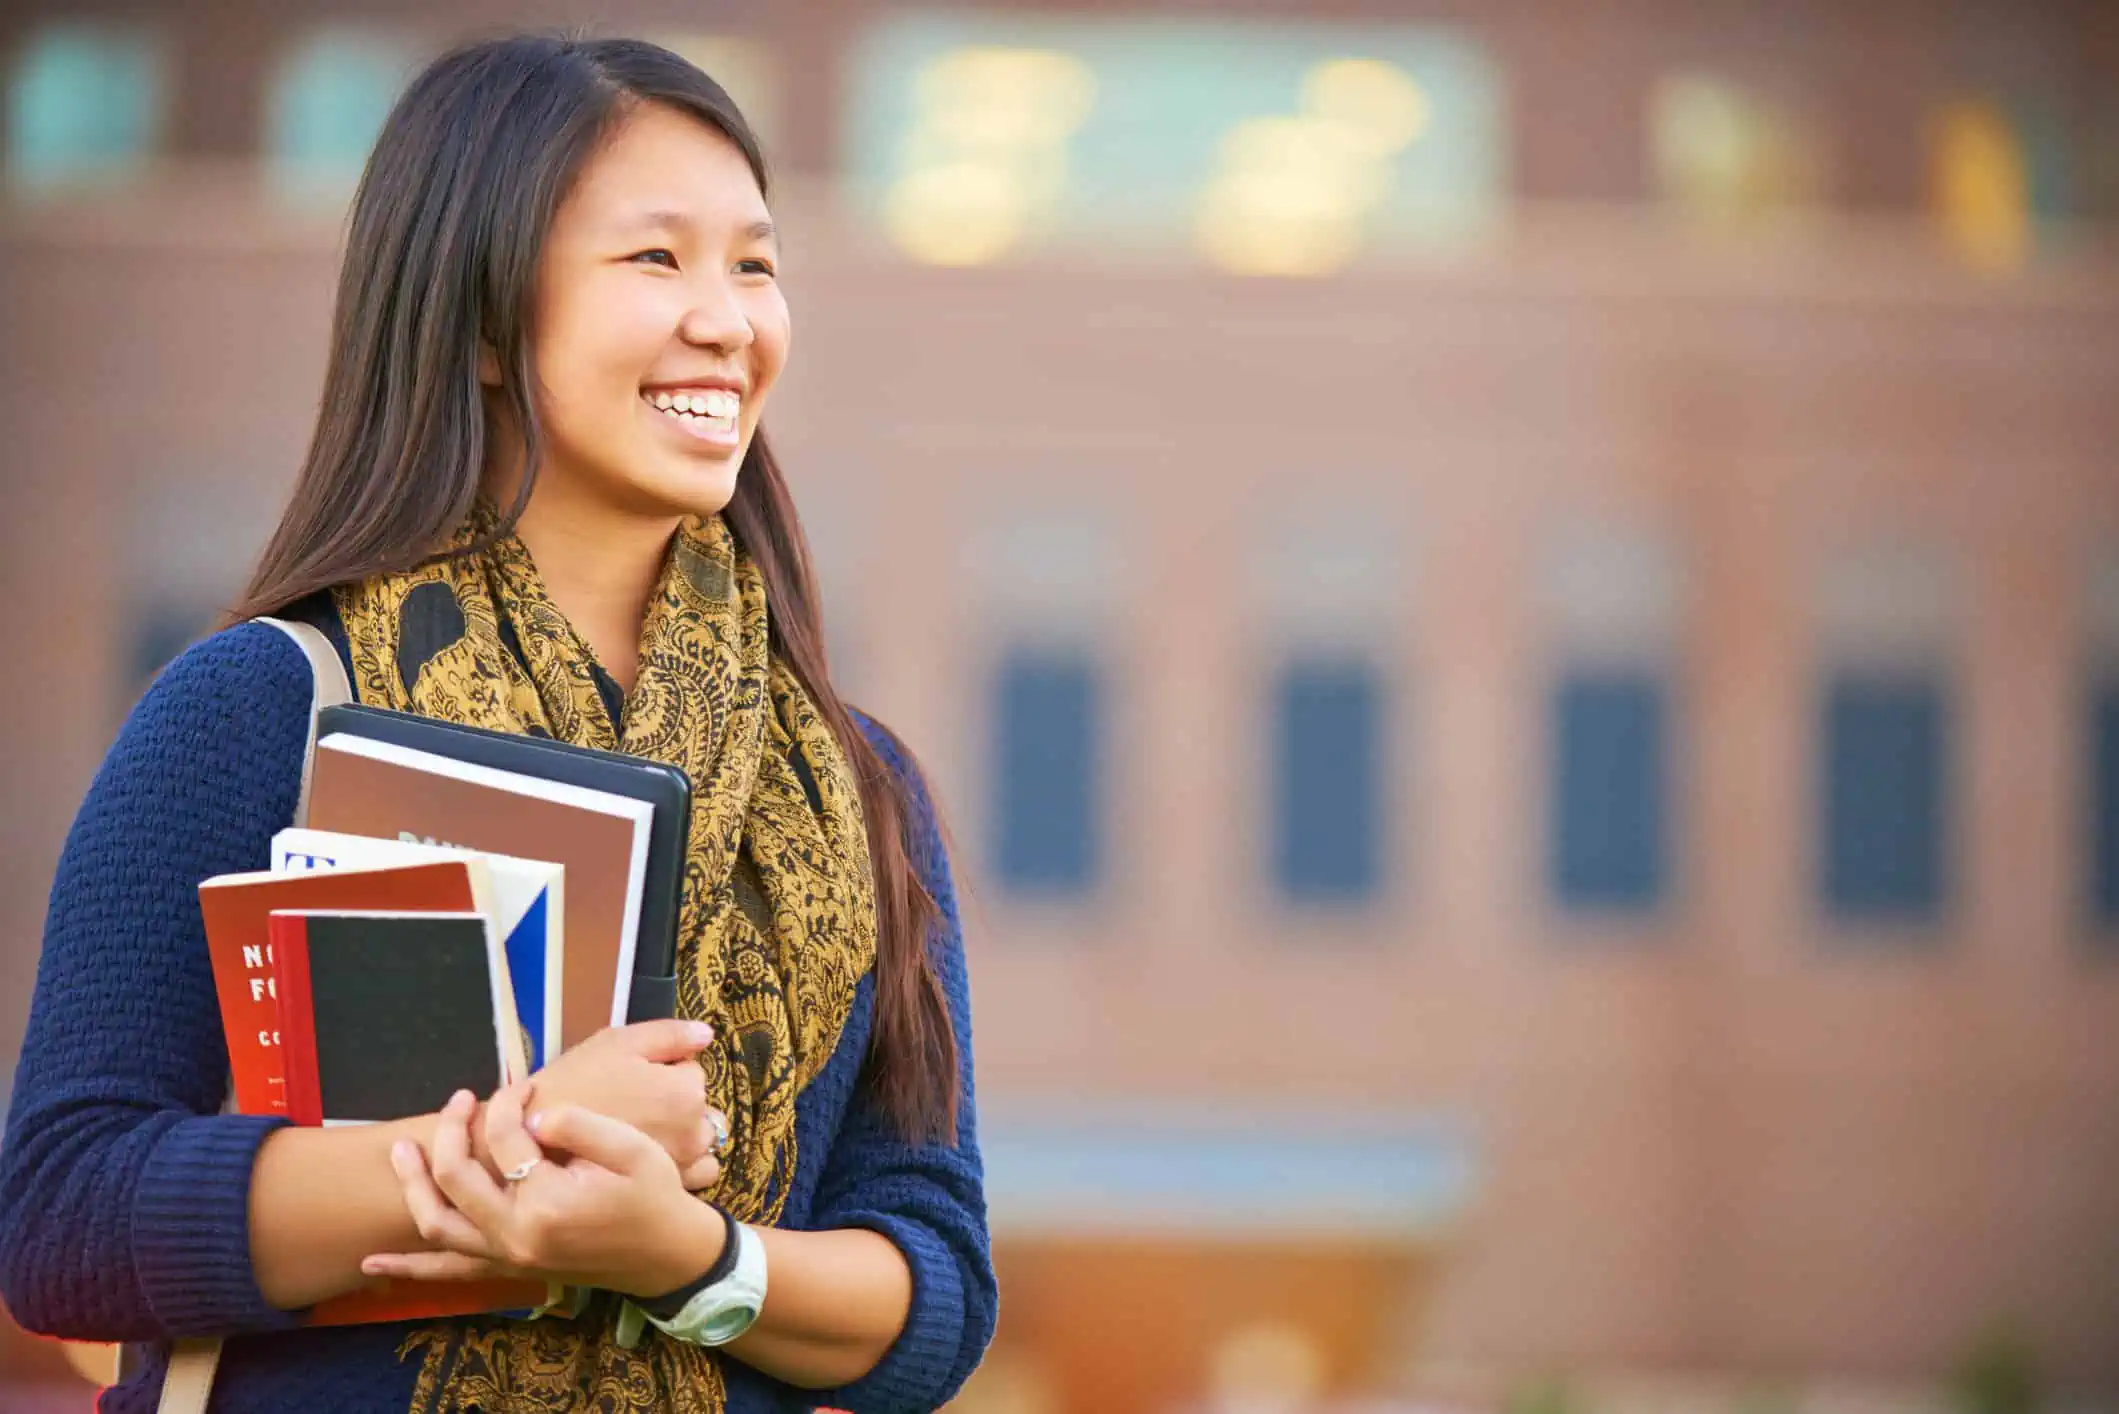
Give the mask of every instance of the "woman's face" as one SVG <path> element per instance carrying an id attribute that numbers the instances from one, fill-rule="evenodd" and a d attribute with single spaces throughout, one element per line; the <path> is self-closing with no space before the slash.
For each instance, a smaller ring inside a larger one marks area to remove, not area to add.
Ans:
<path id="1" fill-rule="evenodd" d="M 761 190 L 739 148 L 706 123 L 661 105 L 643 104 L 609 137 L 555 216 L 540 264 L 530 349 L 546 446 L 536 496 L 551 510 L 660 518 L 715 514 L 727 505 L 766 398 L 787 358 L 789 314 L 777 280 L 777 245 Z"/>

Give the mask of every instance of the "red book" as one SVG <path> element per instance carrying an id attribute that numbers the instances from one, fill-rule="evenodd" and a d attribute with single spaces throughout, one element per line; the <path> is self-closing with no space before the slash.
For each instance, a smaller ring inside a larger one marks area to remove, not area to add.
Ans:
<path id="1" fill-rule="evenodd" d="M 412 912 L 464 912 L 480 908 L 472 858 L 381 869 L 223 875 L 202 882 L 199 895 L 233 1080 L 234 1110 L 248 1115 L 286 1113 L 269 930 L 270 914 L 276 909 L 384 908 Z"/>
<path id="2" fill-rule="evenodd" d="M 320 1127 L 324 1122 L 314 1034 L 312 992 L 303 915 L 276 911 L 269 918 L 270 960 L 283 1082 L 282 1094 L 286 1116 L 293 1124 Z"/>

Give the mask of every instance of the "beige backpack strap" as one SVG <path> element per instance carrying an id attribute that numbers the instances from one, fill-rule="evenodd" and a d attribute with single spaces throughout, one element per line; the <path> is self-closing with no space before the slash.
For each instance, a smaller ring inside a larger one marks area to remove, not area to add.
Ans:
<path id="1" fill-rule="evenodd" d="M 206 1414 L 222 1346 L 219 1339 L 179 1340 L 172 1345 L 157 1410 L 159 1414 Z"/>
<path id="2" fill-rule="evenodd" d="M 304 752 L 300 787 L 293 824 L 306 823 L 318 712 L 325 707 L 352 701 L 352 692 L 343 663 L 328 637 L 310 624 L 272 618 L 258 619 L 286 633 L 302 650 L 311 664 L 313 685 L 311 713 Z M 158 1414 L 206 1414 L 222 1348 L 219 1339 L 192 1339 L 173 1342 L 157 1408 Z"/>
<path id="3" fill-rule="evenodd" d="M 283 631 L 300 647 L 311 664 L 314 686 L 309 728 L 304 754 L 300 787 L 294 824 L 306 824 L 316 731 L 316 715 L 322 708 L 351 702 L 353 694 L 343 663 L 337 651 L 325 634 L 308 623 L 261 617 L 257 622 L 268 624 Z"/>

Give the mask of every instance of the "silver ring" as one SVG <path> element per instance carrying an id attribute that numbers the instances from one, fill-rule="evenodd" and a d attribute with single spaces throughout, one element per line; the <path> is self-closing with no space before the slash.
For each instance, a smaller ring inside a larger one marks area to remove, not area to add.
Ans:
<path id="1" fill-rule="evenodd" d="M 731 1135 L 727 1120 L 719 1111 L 710 1109 L 706 1112 L 708 1120 L 716 1135 L 712 1148 L 716 1155 L 723 1153 L 730 1143 Z"/>
<path id="2" fill-rule="evenodd" d="M 544 1161 L 543 1155 L 539 1155 L 528 1160 L 512 1169 L 505 1171 L 502 1176 L 506 1182 L 512 1185 L 521 1182 Z"/>

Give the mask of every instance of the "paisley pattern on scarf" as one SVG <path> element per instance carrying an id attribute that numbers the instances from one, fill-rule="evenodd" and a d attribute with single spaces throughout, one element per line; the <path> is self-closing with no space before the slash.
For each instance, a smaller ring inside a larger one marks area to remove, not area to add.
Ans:
<path id="1" fill-rule="evenodd" d="M 638 679 L 615 722 L 597 689 L 591 651 L 550 598 L 523 543 L 510 533 L 481 550 L 340 589 L 335 597 L 351 643 L 356 693 L 365 704 L 638 755 L 683 768 L 694 788 L 680 924 L 678 1015 L 713 1022 L 717 1040 L 702 1056 L 709 1102 L 729 1117 L 732 1134 L 719 1184 L 705 1195 L 745 1221 L 769 1226 L 780 1217 L 796 1165 L 795 1099 L 833 1055 L 858 983 L 875 962 L 876 922 L 873 880 L 859 792 L 848 760 L 803 685 L 768 649 L 766 587 L 758 569 L 719 517 L 686 524 L 675 537 L 642 632 Z M 614 1339 L 618 1301 L 601 1295 L 574 1318 L 460 1320 L 424 1328 L 406 1339 L 399 1356 L 423 1358 L 413 1408 L 420 1414 L 618 1414 L 622 1411 L 722 1414 L 726 1395 L 718 1353 L 669 1339 L 650 1326 L 631 1350 Z M 457 542 L 461 550 L 493 535 L 494 513 L 482 503 Z"/>

